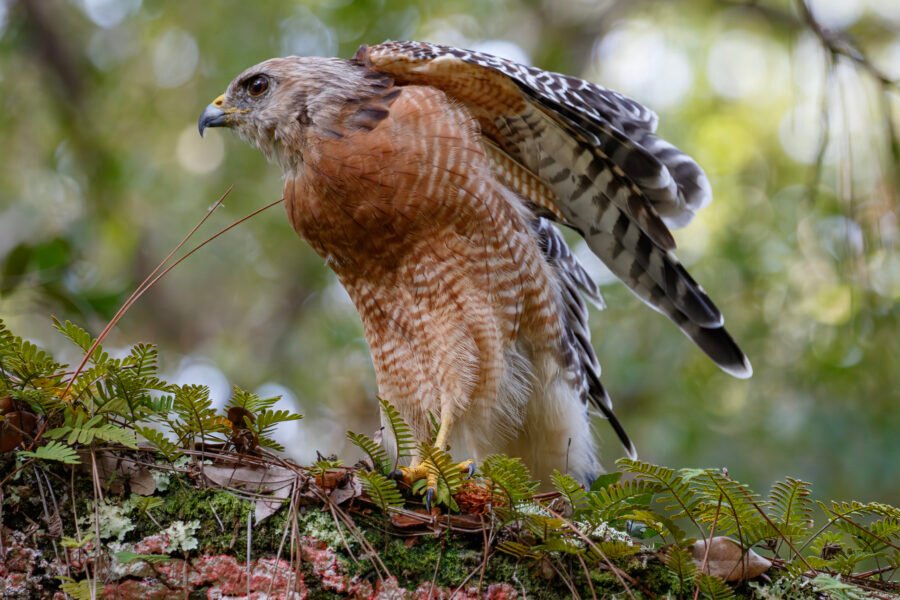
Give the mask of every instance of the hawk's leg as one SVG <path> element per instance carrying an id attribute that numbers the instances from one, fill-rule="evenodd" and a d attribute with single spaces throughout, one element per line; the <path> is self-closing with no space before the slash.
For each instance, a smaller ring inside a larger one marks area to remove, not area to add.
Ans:
<path id="1" fill-rule="evenodd" d="M 429 458 L 422 460 L 415 459 L 409 467 L 400 467 L 398 475 L 407 485 L 411 485 L 417 481 L 426 479 L 425 498 L 426 509 L 430 510 L 433 499 L 437 493 L 439 471 Z M 448 415 L 449 411 L 442 411 L 441 422 L 435 440 L 434 445 L 437 449 L 446 450 L 449 433 L 454 420 Z M 466 474 L 468 479 L 475 473 L 475 460 L 465 460 L 456 465 L 459 471 Z"/>

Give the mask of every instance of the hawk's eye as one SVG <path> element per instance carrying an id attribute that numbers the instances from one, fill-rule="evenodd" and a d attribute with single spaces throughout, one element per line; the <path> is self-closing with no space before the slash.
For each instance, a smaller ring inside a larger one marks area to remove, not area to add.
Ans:
<path id="1" fill-rule="evenodd" d="M 258 75 L 249 80 L 245 85 L 246 90 L 250 96 L 257 97 L 266 92 L 269 86 L 269 82 L 268 78 L 262 75 Z"/>

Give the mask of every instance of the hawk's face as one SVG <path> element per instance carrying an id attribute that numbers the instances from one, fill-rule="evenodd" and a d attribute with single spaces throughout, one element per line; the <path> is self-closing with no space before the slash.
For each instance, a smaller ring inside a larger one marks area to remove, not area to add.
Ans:
<path id="1" fill-rule="evenodd" d="M 198 123 L 201 136 L 207 127 L 228 127 L 233 129 L 244 139 L 257 147 L 270 159 L 276 159 L 287 170 L 295 170 L 303 157 L 303 130 L 315 120 L 320 123 L 333 116 L 343 90 L 349 89 L 351 81 L 348 77 L 347 60 L 293 56 L 267 60 L 244 71 L 231 82 L 226 91 L 205 108 Z"/>

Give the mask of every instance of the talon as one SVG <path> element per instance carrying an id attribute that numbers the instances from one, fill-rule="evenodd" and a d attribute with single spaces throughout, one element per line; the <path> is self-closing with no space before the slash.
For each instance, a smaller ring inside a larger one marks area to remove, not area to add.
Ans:
<path id="1" fill-rule="evenodd" d="M 433 499 L 436 492 L 434 487 L 428 487 L 425 494 L 424 498 L 424 502 L 426 510 L 429 514 L 432 510 L 432 505 Z"/>
<path id="2" fill-rule="evenodd" d="M 396 469 L 388 474 L 388 478 L 391 479 L 399 481 L 403 481 L 404 477 L 403 471 L 400 469 Z"/>
<path id="3" fill-rule="evenodd" d="M 476 466 L 475 461 L 467 461 L 468 465 L 464 464 L 460 466 L 465 466 L 466 470 L 466 475 L 465 479 L 471 479 L 474 475 L 476 470 Z"/>

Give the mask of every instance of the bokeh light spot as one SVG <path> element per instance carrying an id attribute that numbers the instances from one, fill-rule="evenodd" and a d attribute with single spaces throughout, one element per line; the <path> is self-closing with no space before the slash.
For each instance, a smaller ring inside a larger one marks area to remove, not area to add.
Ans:
<path id="1" fill-rule="evenodd" d="M 192 125 L 184 129 L 179 135 L 176 146 L 176 157 L 180 166 L 189 172 L 199 174 L 209 173 L 221 165 L 225 154 L 224 145 L 220 133 L 213 130 L 207 130 L 203 138 L 199 137 L 196 126 Z"/>
<path id="2" fill-rule="evenodd" d="M 165 31 L 158 39 L 153 49 L 153 68 L 156 82 L 159 87 L 168 88 L 178 87 L 188 81 L 192 76 L 198 64 L 199 54 L 197 44 L 193 37 L 183 30 L 173 28 Z"/>

